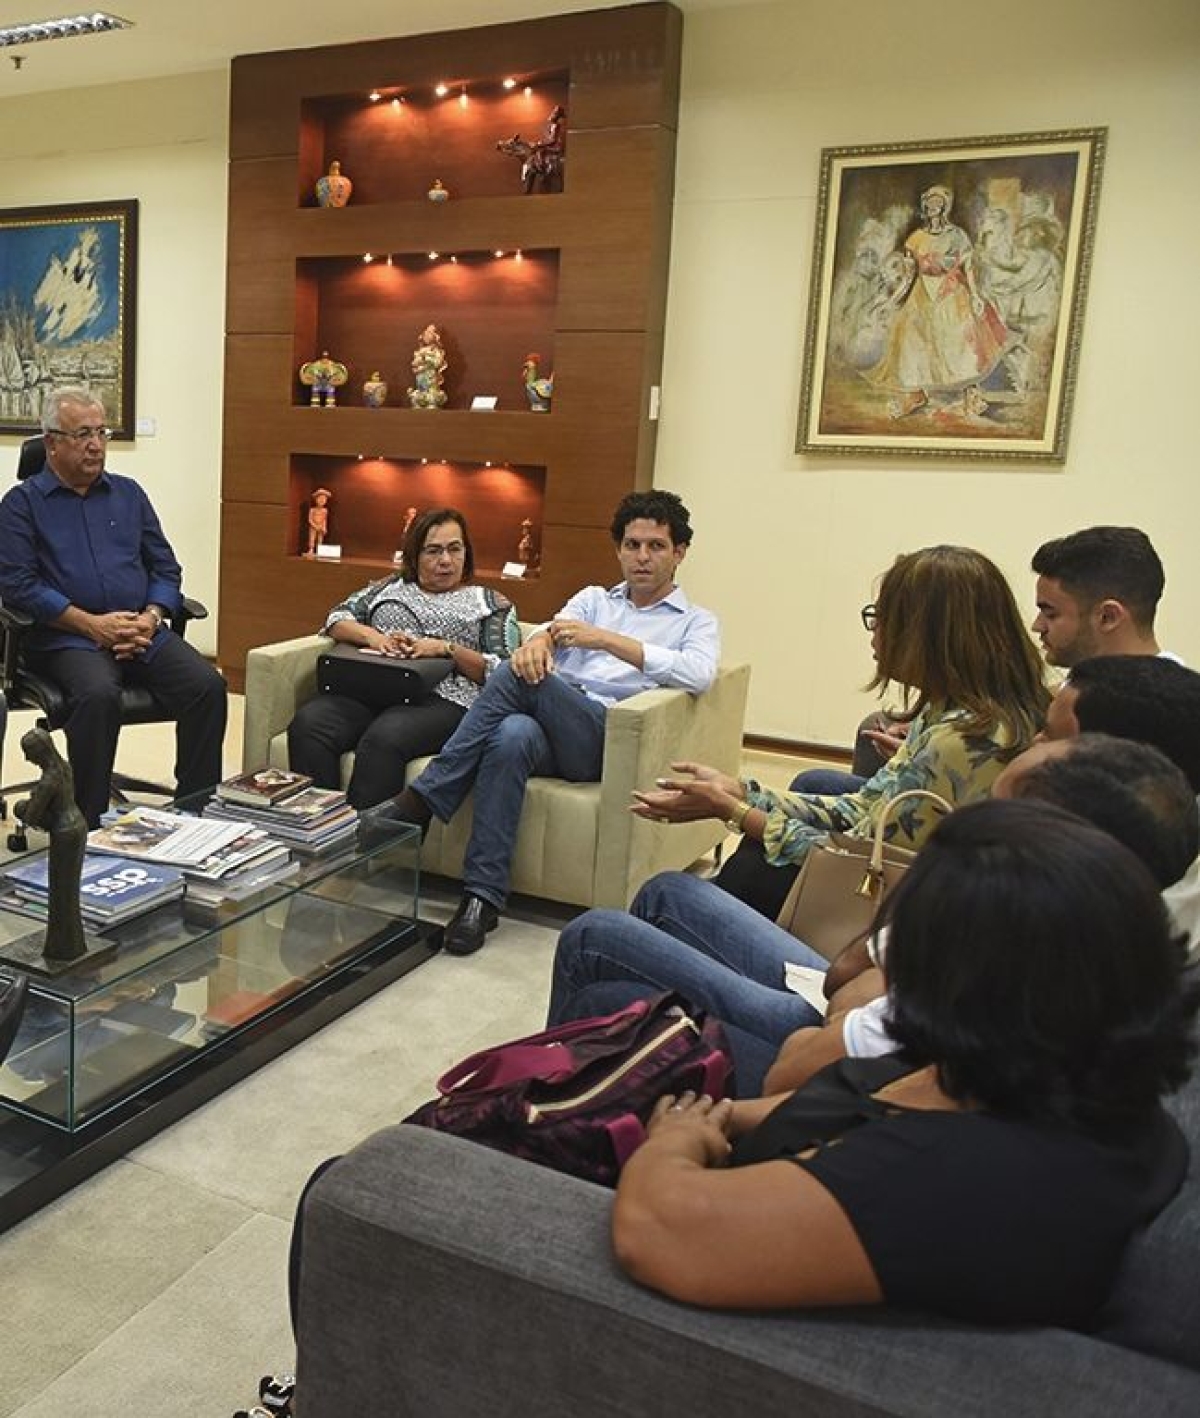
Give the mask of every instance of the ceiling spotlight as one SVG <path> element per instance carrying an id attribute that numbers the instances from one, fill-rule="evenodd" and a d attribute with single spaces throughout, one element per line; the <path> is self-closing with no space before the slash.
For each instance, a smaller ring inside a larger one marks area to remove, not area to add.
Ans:
<path id="1" fill-rule="evenodd" d="M 526 85 L 523 91 L 526 98 L 531 97 L 533 92 L 532 86 Z"/>
<path id="2" fill-rule="evenodd" d="M 386 264 L 389 268 L 394 265 L 392 253 L 388 253 L 386 260 Z"/>
<path id="3" fill-rule="evenodd" d="M 404 98 L 401 94 L 393 97 L 391 101 L 391 105 L 394 110 L 398 111 L 404 102 Z"/>
<path id="4" fill-rule="evenodd" d="M 443 82 L 437 84 L 435 88 L 435 94 L 439 97 L 445 97 L 449 91 L 448 86 Z"/>
<path id="5" fill-rule="evenodd" d="M 429 261 L 433 261 L 438 260 L 439 254 L 436 250 L 432 250 L 427 253 Z"/>
<path id="6" fill-rule="evenodd" d="M 371 91 L 369 95 L 368 95 L 370 102 L 375 103 L 379 102 L 382 98 L 382 93 L 376 89 Z"/>
<path id="7" fill-rule="evenodd" d="M 503 257 L 505 253 L 502 249 L 497 249 L 493 251 L 494 258 L 499 259 Z"/>
<path id="8" fill-rule="evenodd" d="M 458 259 L 456 254 L 452 254 L 449 259 L 452 264 L 457 264 Z"/>
<path id="9" fill-rule="evenodd" d="M 468 95 L 464 86 L 460 92 L 459 101 L 460 107 L 465 109 L 468 105 Z"/>
<path id="10" fill-rule="evenodd" d="M 516 78 L 508 77 L 503 80 L 503 86 L 505 90 L 510 90 L 516 87 L 517 82 Z"/>
<path id="11" fill-rule="evenodd" d="M 369 264 L 373 262 L 374 258 L 372 252 L 365 252 L 362 257 L 363 264 Z"/>
<path id="12" fill-rule="evenodd" d="M 97 34 L 132 27 L 133 22 L 104 12 L 75 15 L 0 28 L 0 47 L 7 47 L 44 41 Z"/>

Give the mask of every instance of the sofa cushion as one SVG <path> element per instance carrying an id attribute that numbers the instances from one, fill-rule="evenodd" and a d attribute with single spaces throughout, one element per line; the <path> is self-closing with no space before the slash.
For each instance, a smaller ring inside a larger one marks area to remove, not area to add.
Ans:
<path id="1" fill-rule="evenodd" d="M 1200 1205 L 1200 1066 L 1187 1083 L 1167 1104 L 1188 1139 L 1191 1154 L 1187 1175 L 1178 1195 L 1128 1249 L 1119 1279 L 1098 1334 L 1105 1339 L 1200 1370 Z"/>

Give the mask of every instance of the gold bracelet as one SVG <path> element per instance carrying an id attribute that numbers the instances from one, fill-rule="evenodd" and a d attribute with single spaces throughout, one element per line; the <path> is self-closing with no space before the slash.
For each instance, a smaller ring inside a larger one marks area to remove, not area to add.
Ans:
<path id="1" fill-rule="evenodd" d="M 453 643 L 448 640 L 444 640 L 444 655 L 453 661 L 455 657 L 455 649 Z"/>
<path id="2" fill-rule="evenodd" d="M 725 825 L 733 832 L 744 833 L 744 824 L 747 816 L 752 809 L 750 804 L 744 801 L 740 801 L 735 804 Z"/>

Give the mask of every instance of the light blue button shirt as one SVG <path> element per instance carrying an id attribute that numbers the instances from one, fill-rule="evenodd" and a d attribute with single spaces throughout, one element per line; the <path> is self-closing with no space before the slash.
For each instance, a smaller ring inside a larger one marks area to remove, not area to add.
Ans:
<path id="1" fill-rule="evenodd" d="M 555 618 L 576 620 L 638 640 L 644 646 L 642 670 L 606 652 L 575 648 L 556 650 L 555 671 L 593 698 L 607 706 L 654 687 L 677 687 L 697 695 L 712 686 L 720 658 L 719 622 L 711 612 L 692 604 L 678 586 L 655 604 L 640 609 L 631 602 L 626 582 L 610 588 L 588 586 L 572 596 Z"/>

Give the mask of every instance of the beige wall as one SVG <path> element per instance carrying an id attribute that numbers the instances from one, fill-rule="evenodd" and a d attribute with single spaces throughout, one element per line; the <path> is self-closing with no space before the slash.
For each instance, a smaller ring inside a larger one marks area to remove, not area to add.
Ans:
<path id="1" fill-rule="evenodd" d="M 977 545 L 1006 569 L 1023 607 L 1032 605 L 1029 553 L 1040 540 L 1096 521 L 1139 523 L 1150 533 L 1168 566 L 1168 589 L 1159 621 L 1164 642 L 1200 665 L 1200 497 L 1192 413 L 1200 403 L 1200 288 L 1194 261 L 1200 227 L 1200 7 L 1192 0 L 1021 0 L 942 15 L 876 0 L 839 5 L 797 0 L 745 9 L 700 11 L 687 17 L 671 290 L 656 482 L 684 494 L 699 529 L 685 578 L 690 593 L 723 613 L 727 655 L 754 663 L 749 724 L 758 733 L 843 744 L 869 701 L 855 691 L 872 669 L 857 611 L 896 552 L 942 540 Z M 828 146 L 1107 125 L 1110 132 L 1069 456 L 1062 467 L 802 457 L 793 453 L 820 149 Z"/>
<path id="2" fill-rule="evenodd" d="M 1032 602 L 1028 557 L 1037 541 L 1093 521 L 1136 521 L 1150 532 L 1168 564 L 1169 586 L 1161 621 L 1164 642 L 1200 665 L 1200 560 L 1194 552 L 1200 508 L 1190 416 L 1200 400 L 1200 290 L 1193 259 L 1200 222 L 1200 7 L 1192 0 L 1019 0 L 949 18 L 939 27 L 890 0 L 840 6 L 796 1 L 698 12 L 687 17 L 675 232 L 657 481 L 685 494 L 700 530 L 685 576 L 690 593 L 723 614 L 727 655 L 755 663 L 749 726 L 758 733 L 842 743 L 867 702 L 856 690 L 871 670 L 857 612 L 895 552 L 942 539 L 976 544 L 1001 562 L 1024 604 Z M 801 458 L 793 450 L 820 147 L 1107 124 L 1110 135 L 1070 452 L 1063 468 Z M 227 95 L 224 73 L 0 102 L 4 206 L 134 196 L 142 200 L 137 413 L 158 419 L 159 436 L 114 449 L 113 465 L 143 479 L 188 570 L 188 588 L 215 607 L 220 454 Z"/>
<path id="3" fill-rule="evenodd" d="M 140 203 L 136 415 L 157 420 L 157 435 L 111 446 L 109 465 L 143 482 L 185 569 L 187 592 L 208 604 L 215 617 L 194 627 L 191 637 L 202 652 L 215 653 L 223 356 L 228 80 L 223 72 L 0 101 L 0 129 L 4 134 L 0 187 L 5 207 L 137 197 Z M 5 437 L 0 461 L 13 470 L 20 439 Z"/>

